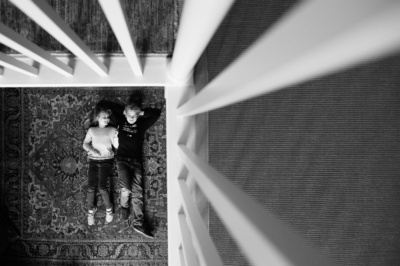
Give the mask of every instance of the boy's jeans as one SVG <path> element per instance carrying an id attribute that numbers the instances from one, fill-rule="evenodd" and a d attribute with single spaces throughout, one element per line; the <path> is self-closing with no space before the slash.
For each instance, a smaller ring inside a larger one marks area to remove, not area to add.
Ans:
<path id="1" fill-rule="evenodd" d="M 144 221 L 143 208 L 143 199 L 142 176 L 142 165 L 141 160 L 134 159 L 128 158 L 116 158 L 118 174 L 122 188 L 121 189 L 121 197 L 120 202 L 121 206 L 125 208 L 129 208 L 129 197 L 131 196 L 133 207 L 133 219 L 134 217 L 133 226 L 142 226 Z"/>
<path id="2" fill-rule="evenodd" d="M 87 199 L 88 209 L 90 210 L 94 208 L 95 194 L 97 187 L 102 197 L 105 205 L 107 209 L 112 208 L 112 202 L 111 204 L 109 193 L 107 189 L 107 183 L 108 179 L 113 163 L 113 159 L 99 160 L 95 160 L 89 159 L 88 183 L 87 194 Z"/>

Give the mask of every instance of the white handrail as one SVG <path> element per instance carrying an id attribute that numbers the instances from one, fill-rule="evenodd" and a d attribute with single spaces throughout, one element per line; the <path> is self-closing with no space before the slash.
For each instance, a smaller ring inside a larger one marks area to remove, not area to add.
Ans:
<path id="1" fill-rule="evenodd" d="M 135 47 L 131 33 L 127 24 L 127 20 L 124 8 L 125 6 L 121 0 L 98 0 L 117 39 L 119 44 L 125 55 L 133 71 L 134 75 L 139 76 L 143 75 L 142 71 L 142 67 L 136 52 Z"/>
<path id="2" fill-rule="evenodd" d="M 9 68 L 15 71 L 22 73 L 31 77 L 37 77 L 38 73 L 38 69 L 32 66 L 22 62 L 12 57 L 0 52 L 0 65 L 5 66 L 3 67 Z"/>
<path id="3" fill-rule="evenodd" d="M 212 205 L 222 221 L 245 255 L 252 264 L 256 266 L 274 265 L 323 266 L 331 265 L 330 261 L 322 256 L 318 251 L 310 246 L 302 239 L 293 232 L 273 215 L 236 187 L 217 171 L 199 158 L 187 148 L 183 145 L 179 145 L 179 149 L 182 160 Z"/>
<path id="4" fill-rule="evenodd" d="M 179 108 L 177 114 L 185 116 L 201 113 L 225 106 L 270 92 L 360 63 L 380 57 L 399 50 L 400 46 L 400 1 L 394 0 L 334 0 L 318 0 L 316 1 L 304 1 L 268 31 L 199 93 Z"/>
<path id="5" fill-rule="evenodd" d="M 234 0 L 204 0 L 200 1 L 196 0 L 185 0 L 175 47 L 169 71 L 172 78 L 179 80 L 187 80 L 191 75 L 194 67 L 219 25 L 234 2 Z"/>
<path id="6" fill-rule="evenodd" d="M 77 35 L 67 24 L 52 8 L 46 1 L 38 0 L 8 0 L 12 3 L 49 33 L 69 50 L 83 61 L 94 71 L 101 76 L 108 76 L 108 69 L 84 43 Z"/>
<path id="7" fill-rule="evenodd" d="M 125 56 L 118 54 L 113 55 L 98 55 L 99 60 L 107 60 L 110 64 L 108 77 L 99 78 L 83 61 L 78 58 L 74 58 L 74 72 L 72 77 L 55 72 L 53 68 L 50 68 L 45 65 L 40 65 L 40 69 L 37 78 L 33 79 L 27 75 L 23 75 L 17 72 L 4 70 L 4 74 L 0 82 L 0 87 L 92 87 L 109 87 L 113 86 L 126 87 L 138 86 L 143 87 L 152 87 L 156 86 L 162 88 L 165 86 L 165 79 L 167 64 L 167 55 L 155 55 L 143 56 L 143 60 L 145 60 L 146 64 L 144 69 L 143 76 L 138 76 L 132 75 L 132 70 Z M 8 55 L 28 65 L 34 64 L 32 58 L 18 54 Z M 52 54 L 56 59 L 67 65 L 71 60 L 70 54 Z"/>
<path id="8" fill-rule="evenodd" d="M 197 208 L 188 190 L 185 180 L 179 179 L 179 185 L 182 195 L 182 200 L 183 206 L 188 222 L 189 228 L 191 229 L 192 237 L 193 242 L 194 242 L 198 257 L 202 265 L 213 266 L 223 266 L 222 261 L 205 225 Z"/>
<path id="9" fill-rule="evenodd" d="M 178 214 L 178 217 L 181 230 L 181 234 L 183 253 L 183 261 L 187 263 L 184 264 L 194 266 L 199 266 L 199 262 L 197 257 L 196 252 L 193 246 L 193 243 L 189 228 L 188 227 L 185 214 Z M 182 262 L 182 257 L 181 260 Z"/>
<path id="10" fill-rule="evenodd" d="M 17 51 L 50 68 L 66 76 L 72 76 L 73 72 L 72 68 L 58 60 L 58 59 L 35 44 L 31 42 L 6 26 L 2 23 L 0 23 L 0 42 Z"/>

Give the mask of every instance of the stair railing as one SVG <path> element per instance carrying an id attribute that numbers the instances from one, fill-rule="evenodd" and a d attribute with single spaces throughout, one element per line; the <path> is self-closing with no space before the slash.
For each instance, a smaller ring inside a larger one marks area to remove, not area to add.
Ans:
<path id="1" fill-rule="evenodd" d="M 76 56 L 71 64 L 71 58 L 50 54 L 6 27 L 0 23 L 0 42 L 25 55 L 21 57 L 0 54 L 0 87 L 21 86 L 164 86 L 167 100 L 167 160 L 169 265 L 224 265 L 208 230 L 208 221 L 203 196 L 207 198 L 232 236 L 241 248 L 244 254 L 252 265 L 330 265 L 329 261 L 265 209 L 260 206 L 217 171 L 207 164 L 207 153 L 204 131 L 207 126 L 206 120 L 198 118 L 210 111 L 336 71 L 398 51 L 400 46 L 400 1 L 394 0 L 318 0 L 301 2 L 264 34 L 217 77 L 197 93 L 192 81 L 193 69 L 219 25 L 233 4 L 234 0 L 185 0 L 173 57 L 168 66 L 166 58 L 147 59 L 143 67 L 134 47 L 131 34 L 127 27 L 122 0 L 101 0 L 100 4 L 126 56 L 113 56 L 107 66 L 99 55 L 95 55 L 44 0 L 9 0 L 55 38 Z M 39 68 L 33 61 L 41 63 Z"/>
<path id="2" fill-rule="evenodd" d="M 336 1 L 324 0 L 301 2 L 287 14 L 277 24 L 264 34 L 218 76 L 196 94 L 190 82 L 193 68 L 208 42 L 232 4 L 232 1 L 207 1 L 185 0 L 174 54 L 168 70 L 171 83 L 166 85 L 167 103 L 167 118 L 168 174 L 169 208 L 168 218 L 169 224 L 169 264 L 174 265 L 224 265 L 211 238 L 206 232 L 207 225 L 196 208 L 196 197 L 189 193 L 188 184 L 194 181 L 208 200 L 224 225 L 244 254 L 252 265 L 331 265 L 330 260 L 321 254 L 295 233 L 286 225 L 240 190 L 196 153 L 195 140 L 188 141 L 186 135 L 194 134 L 188 123 L 201 128 L 196 122 L 196 116 L 210 111 L 336 71 L 398 51 L 400 47 L 400 32 L 396 26 L 400 24 L 400 1 L 380 0 L 367 1 L 361 0 L 340 0 Z"/>

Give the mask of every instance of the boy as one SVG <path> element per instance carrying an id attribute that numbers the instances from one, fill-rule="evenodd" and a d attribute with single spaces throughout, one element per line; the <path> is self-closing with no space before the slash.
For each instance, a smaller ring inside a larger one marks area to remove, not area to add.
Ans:
<path id="1" fill-rule="evenodd" d="M 147 237 L 153 238 L 152 232 L 148 232 L 144 225 L 143 204 L 142 171 L 142 153 L 143 141 L 146 130 L 157 121 L 161 114 L 161 110 L 153 109 L 146 109 L 142 110 L 136 103 L 129 103 L 125 108 L 123 113 L 125 117 L 124 121 L 118 125 L 118 141 L 119 143 L 117 151 L 116 160 L 117 169 L 122 188 L 120 201 L 122 216 L 125 221 L 129 218 L 129 198 L 131 197 L 133 205 L 133 225 L 135 231 Z"/>

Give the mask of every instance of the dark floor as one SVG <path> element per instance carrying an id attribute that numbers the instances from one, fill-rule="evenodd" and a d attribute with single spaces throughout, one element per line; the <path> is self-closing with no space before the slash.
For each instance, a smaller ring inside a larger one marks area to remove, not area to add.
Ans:
<path id="1" fill-rule="evenodd" d="M 264 96 L 210 112 L 209 117 L 210 163 L 265 207 L 291 226 L 295 230 L 340 265 L 399 265 L 400 261 L 400 99 L 400 55 L 393 56 L 301 84 Z M 295 1 L 237 1 L 207 49 L 209 73 L 211 80 L 228 65 L 265 30 L 269 28 Z M 210 215 L 210 231 L 226 265 L 249 265 L 212 209 Z"/>
<path id="2" fill-rule="evenodd" d="M 178 24 L 178 13 L 177 0 L 137 0 L 133 1 L 125 0 L 124 3 L 129 26 L 134 37 L 136 51 L 139 53 L 172 53 Z M 98 1 L 88 0 L 49 0 L 48 2 L 92 51 L 96 53 L 117 53 L 122 51 L 107 21 Z M 6 0 L 0 0 L 0 21 L 12 29 L 47 51 L 58 52 L 68 52 L 67 49 L 23 13 Z M 5 52 L 12 52 L 10 49 L 1 45 L 0 51 Z"/>

